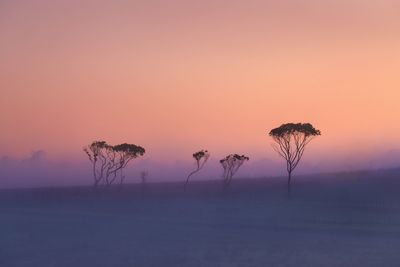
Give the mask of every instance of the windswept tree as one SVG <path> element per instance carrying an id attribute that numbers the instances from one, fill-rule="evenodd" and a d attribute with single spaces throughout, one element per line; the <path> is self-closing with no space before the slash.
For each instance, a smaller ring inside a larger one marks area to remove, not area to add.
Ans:
<path id="1" fill-rule="evenodd" d="M 244 162 L 249 160 L 249 157 L 245 156 L 246 155 L 231 154 L 224 158 L 224 159 L 220 160 L 220 162 L 224 170 L 223 177 L 223 179 L 225 186 L 229 186 L 231 182 L 232 178 L 243 164 L 244 164 Z"/>
<path id="2" fill-rule="evenodd" d="M 126 167 L 130 161 L 136 158 L 145 154 L 145 149 L 139 146 L 132 144 L 123 143 L 115 146 L 114 145 L 112 150 L 114 155 L 110 157 L 112 160 L 110 166 L 109 164 L 108 173 L 111 175 L 107 176 L 107 186 L 113 184 L 116 178 L 118 173 L 120 174 L 120 178 L 119 182 L 121 186 L 124 182 L 125 176 L 123 172 Z"/>
<path id="3" fill-rule="evenodd" d="M 94 187 L 96 187 L 100 184 L 103 184 L 109 186 L 113 184 L 117 179 L 119 173 L 119 182 L 121 186 L 124 182 L 125 176 L 123 172 L 126 167 L 131 160 L 136 158 L 145 154 L 145 149 L 139 146 L 134 145 L 126 143 L 114 146 L 109 145 L 103 141 L 95 141 L 89 146 L 84 148 L 85 153 L 88 155 L 89 159 L 92 163 L 93 167 Z"/>
<path id="4" fill-rule="evenodd" d="M 107 156 L 107 151 L 112 148 L 104 141 L 95 141 L 88 145 L 89 146 L 83 148 L 84 151 L 87 155 L 89 159 L 92 164 L 92 169 L 94 181 L 93 186 L 96 187 L 102 182 L 105 176 L 106 171 L 108 163 Z"/>
<path id="5" fill-rule="evenodd" d="M 305 148 L 310 141 L 317 136 L 321 135 L 321 131 L 316 129 L 309 123 L 288 123 L 282 125 L 279 127 L 271 130 L 269 134 L 273 139 L 275 143 L 273 146 L 274 150 L 286 161 L 286 166 L 288 174 L 288 180 L 287 187 L 289 193 L 291 189 L 291 183 L 292 173 L 298 165 L 304 153 Z"/>
<path id="6" fill-rule="evenodd" d="M 196 169 L 190 173 L 187 177 L 186 181 L 184 185 L 184 190 L 186 191 L 187 186 L 189 182 L 191 176 L 200 171 L 204 166 L 208 160 L 210 156 L 210 153 L 206 150 L 202 150 L 197 152 L 192 155 L 196 162 Z"/>

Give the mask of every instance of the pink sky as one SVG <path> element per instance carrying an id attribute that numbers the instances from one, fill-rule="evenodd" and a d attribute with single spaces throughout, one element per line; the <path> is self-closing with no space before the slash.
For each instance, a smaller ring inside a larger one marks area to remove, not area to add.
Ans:
<path id="1" fill-rule="evenodd" d="M 141 145 L 148 150 L 146 157 L 160 162 L 190 159 L 191 152 L 207 147 L 217 159 L 233 152 L 250 154 L 253 159 L 275 158 L 266 132 L 284 122 L 312 122 L 323 134 L 311 144 L 305 156 L 310 160 L 334 154 L 337 158 L 350 153 L 382 151 L 400 148 L 400 75 L 400 6 L 398 1 L 325 0 L 255 1 L 61 1 L 6 1 L 0 2 L 0 154 L 20 158 L 28 157 L 32 150 L 45 150 L 48 158 L 56 160 L 86 160 L 81 147 L 96 139 L 103 139 L 113 143 L 127 142 Z"/>

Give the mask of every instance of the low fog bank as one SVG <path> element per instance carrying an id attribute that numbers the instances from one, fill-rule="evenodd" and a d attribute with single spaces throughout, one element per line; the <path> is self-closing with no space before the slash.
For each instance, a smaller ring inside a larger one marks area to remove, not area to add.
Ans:
<path id="1" fill-rule="evenodd" d="M 17 159 L 5 156 L 0 159 L 0 188 L 31 187 L 87 185 L 92 185 L 91 162 L 83 160 L 59 161 L 51 159 L 44 150 L 33 151 L 30 156 L 24 159 Z M 350 155 L 335 158 L 323 157 L 316 159 L 305 158 L 296 170 L 295 175 L 326 173 L 333 173 L 345 171 L 372 170 L 387 169 L 400 167 L 400 149 L 369 156 L 358 156 Z M 195 167 L 195 163 L 191 161 L 159 162 L 148 157 L 131 162 L 126 171 L 126 183 L 140 183 L 140 172 L 147 171 L 149 175 L 147 179 L 149 183 L 156 182 L 183 181 L 186 177 Z M 250 161 L 242 166 L 236 177 L 247 177 L 251 178 L 285 176 L 285 166 L 283 160 L 276 158 L 258 158 L 250 156 Z M 217 158 L 212 156 L 204 169 L 193 177 L 191 181 L 219 180 L 223 172 Z"/>
<path id="2" fill-rule="evenodd" d="M 10 196 L 12 198 L 19 196 L 47 201 L 56 200 L 62 198 L 69 199 L 99 199 L 115 201 L 130 199 L 147 199 L 151 200 L 177 198 L 199 198 L 203 199 L 217 197 L 236 197 L 281 199 L 293 198 L 297 201 L 304 200 L 321 202 L 328 201 L 347 205 L 359 202 L 374 202 L 384 200 L 400 200 L 398 196 L 398 188 L 400 188 L 400 168 L 391 169 L 318 174 L 300 175 L 293 178 L 292 185 L 292 192 L 288 195 L 287 188 L 287 177 L 254 178 L 250 179 L 240 177 L 234 178 L 230 186 L 226 187 L 221 179 L 207 180 L 199 180 L 190 182 L 185 192 L 182 181 L 157 182 L 143 184 L 133 183 L 122 186 L 114 185 L 108 188 L 102 187 L 95 189 L 88 185 L 57 187 L 19 188 L 8 188 L 0 189 L 0 197 Z"/>
<path id="3" fill-rule="evenodd" d="M 130 184 L 120 189 L 116 187 L 95 191 L 88 186 L 26 189 L 0 189 L 0 228 L 5 229 L 0 240 L 0 266 L 24 266 L 59 267 L 118 266 L 188 266 L 192 267 L 213 266 L 255 266 L 398 266 L 400 239 L 400 178 L 400 169 L 385 170 L 298 176 L 294 177 L 292 192 L 288 196 L 285 177 L 265 179 L 234 179 L 229 189 L 224 190 L 221 181 L 193 181 L 184 193 L 182 182 L 157 183 L 147 184 L 144 188 L 139 184 Z"/>

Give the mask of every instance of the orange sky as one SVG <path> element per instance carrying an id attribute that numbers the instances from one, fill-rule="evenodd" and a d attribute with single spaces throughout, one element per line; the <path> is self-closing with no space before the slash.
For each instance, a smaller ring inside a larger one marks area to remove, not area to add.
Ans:
<path id="1" fill-rule="evenodd" d="M 96 139 L 105 139 L 111 143 L 130 142 L 147 147 L 149 157 L 163 159 L 184 159 L 197 149 L 207 148 L 219 157 L 232 152 L 245 153 L 261 157 L 273 154 L 267 133 L 271 128 L 286 122 L 311 122 L 324 134 L 310 146 L 309 157 L 330 153 L 338 154 L 351 151 L 400 148 L 400 4 L 396 1 L 327 0 L 255 1 L 53 1 L 6 1 L 0 2 L 0 154 L 21 157 L 37 149 L 43 149 L 52 157 L 83 158 L 82 146 Z"/>

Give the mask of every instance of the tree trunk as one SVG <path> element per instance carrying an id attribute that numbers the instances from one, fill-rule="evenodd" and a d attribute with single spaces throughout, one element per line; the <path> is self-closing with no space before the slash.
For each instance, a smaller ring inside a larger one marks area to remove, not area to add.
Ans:
<path id="1" fill-rule="evenodd" d="M 185 183 L 184 184 L 184 190 L 186 193 L 187 186 L 189 182 L 190 176 L 190 174 L 187 178 Z"/>
<path id="2" fill-rule="evenodd" d="M 196 170 L 189 174 L 184 185 L 184 190 L 186 193 L 187 186 L 189 182 L 190 177 L 195 174 L 195 173 L 199 171 L 199 169 Z"/>
<path id="3" fill-rule="evenodd" d="M 287 185 L 288 193 L 292 192 L 291 191 L 291 180 L 292 172 L 289 172 L 288 175 L 288 183 Z"/>

